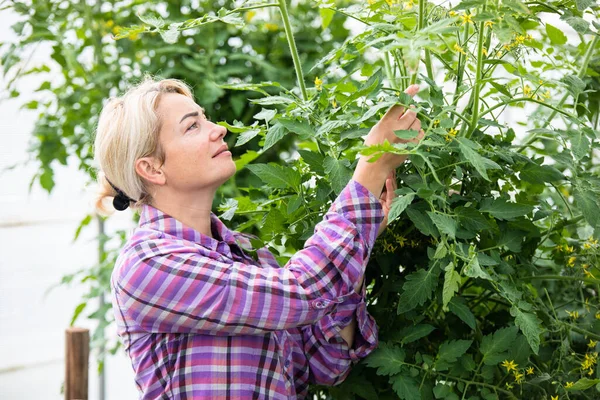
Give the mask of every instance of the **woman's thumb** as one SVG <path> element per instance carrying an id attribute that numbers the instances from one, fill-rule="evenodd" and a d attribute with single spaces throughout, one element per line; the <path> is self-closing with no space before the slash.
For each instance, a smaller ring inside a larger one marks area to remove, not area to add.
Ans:
<path id="1" fill-rule="evenodd" d="M 417 84 L 412 84 L 414 85 L 410 85 L 405 91 L 405 93 L 409 94 L 410 96 L 414 96 L 418 93 L 419 89 L 419 85 Z"/>

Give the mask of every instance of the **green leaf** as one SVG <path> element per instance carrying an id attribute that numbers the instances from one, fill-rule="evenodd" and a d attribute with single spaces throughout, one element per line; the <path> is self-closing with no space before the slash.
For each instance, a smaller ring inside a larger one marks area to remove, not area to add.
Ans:
<path id="1" fill-rule="evenodd" d="M 585 34 L 588 32 L 589 28 L 589 22 L 580 17 L 571 16 L 566 18 L 565 17 L 565 21 L 577 32 L 581 34 Z"/>
<path id="2" fill-rule="evenodd" d="M 266 184 L 272 188 L 279 189 L 284 189 L 288 187 L 296 188 L 300 185 L 301 177 L 297 171 L 291 168 L 286 168 L 273 164 L 252 164 L 246 166 L 250 171 L 256 175 Z"/>
<path id="3" fill-rule="evenodd" d="M 55 185 L 54 178 L 53 170 L 47 167 L 44 167 L 43 173 L 39 176 L 39 180 L 40 184 L 46 191 L 50 193 Z"/>
<path id="4" fill-rule="evenodd" d="M 440 366 L 443 364 L 449 364 L 453 363 L 467 351 L 472 344 L 472 340 L 455 340 L 453 341 L 447 341 L 443 343 L 440 347 L 437 357 L 436 366 Z"/>
<path id="5" fill-rule="evenodd" d="M 405 353 L 403 349 L 397 346 L 382 342 L 375 351 L 366 358 L 366 362 L 370 367 L 377 368 L 377 375 L 393 375 L 401 372 L 404 368 Z"/>
<path id="6" fill-rule="evenodd" d="M 403 375 L 395 375 L 389 379 L 393 389 L 401 400 L 421 400 L 421 396 L 418 382 L 411 377 Z"/>
<path id="7" fill-rule="evenodd" d="M 480 211 L 489 213 L 496 218 L 503 220 L 511 220 L 517 217 L 526 215 L 533 211 L 533 206 L 524 204 L 512 203 L 502 198 L 495 199 L 485 198 L 480 204 Z"/>
<path id="8" fill-rule="evenodd" d="M 595 228 L 600 226 L 600 214 L 598 211 L 600 208 L 600 203 L 598 200 L 598 195 L 591 191 L 583 190 L 579 187 L 575 187 L 573 194 L 577 206 L 581 211 L 585 219 L 591 226 Z"/>
<path id="9" fill-rule="evenodd" d="M 552 44 L 559 45 L 565 44 L 567 42 L 567 38 L 565 34 L 559 29 L 555 27 L 548 23 L 546 23 L 546 33 L 547 33 Z"/>
<path id="10" fill-rule="evenodd" d="M 351 163 L 347 160 L 337 160 L 331 157 L 327 156 L 324 161 L 324 167 L 325 171 L 329 176 L 331 185 L 337 196 L 344 188 L 348 183 L 352 176 L 352 170 L 349 168 Z"/>
<path id="11" fill-rule="evenodd" d="M 89 214 L 83 218 L 80 223 L 76 230 L 73 241 L 76 241 L 78 238 L 82 229 L 90 223 L 92 219 L 92 215 L 90 214 Z"/>
<path id="12" fill-rule="evenodd" d="M 459 206 L 454 209 L 454 211 L 459 218 L 460 223 L 468 230 L 475 232 L 491 229 L 494 227 L 483 214 L 476 209 L 471 207 L 465 207 Z"/>
<path id="13" fill-rule="evenodd" d="M 322 25 L 322 29 L 325 30 L 329 25 L 335 13 L 336 12 L 328 8 L 320 8 L 319 11 L 321 17 Z"/>
<path id="14" fill-rule="evenodd" d="M 238 171 L 245 167 L 248 164 L 253 161 L 261 154 L 257 152 L 252 150 L 249 150 L 238 159 L 235 162 L 237 172 Z"/>
<path id="15" fill-rule="evenodd" d="M 540 340 L 540 336 L 544 331 L 541 325 L 541 322 L 535 314 L 521 311 L 518 307 L 513 306 L 510 312 L 513 317 L 515 317 L 515 323 L 520 329 L 526 338 L 533 352 L 537 355 L 539 351 Z"/>
<path id="16" fill-rule="evenodd" d="M 479 264 L 478 258 L 476 254 L 473 254 L 467 264 L 463 269 L 464 275 L 474 278 L 479 278 L 487 280 L 492 280 L 491 276 L 484 270 L 483 270 Z"/>
<path id="17" fill-rule="evenodd" d="M 600 379 L 594 379 L 582 378 L 575 382 L 574 385 L 569 388 L 566 389 L 570 391 L 579 390 L 585 390 L 595 385 L 600 384 Z"/>
<path id="18" fill-rule="evenodd" d="M 276 120 L 288 130 L 296 134 L 303 140 L 312 139 L 315 135 L 314 129 L 308 122 L 304 121 L 297 121 L 292 119 L 284 118 L 280 118 Z"/>
<path id="19" fill-rule="evenodd" d="M 449 310 L 457 316 L 464 322 L 472 329 L 475 330 L 476 328 L 476 318 L 466 304 L 465 305 L 465 300 L 461 297 L 453 297 L 449 304 Z"/>
<path id="20" fill-rule="evenodd" d="M 577 8 L 579 11 L 583 11 L 587 8 L 595 4 L 595 1 L 593 0 L 576 0 L 576 4 Z"/>
<path id="21" fill-rule="evenodd" d="M 487 174 L 487 169 L 501 169 L 501 167 L 496 163 L 482 156 L 476 151 L 473 149 L 476 147 L 474 143 L 468 139 L 462 137 L 457 138 L 457 139 L 461 153 L 465 158 L 468 161 L 472 164 L 482 177 L 486 180 L 491 181 Z"/>
<path id="22" fill-rule="evenodd" d="M 415 225 L 424 235 L 429 236 L 438 237 L 438 232 L 430 218 L 425 214 L 413 208 L 407 208 L 406 211 L 407 214 L 410 219 Z"/>
<path id="23" fill-rule="evenodd" d="M 560 79 L 560 82 L 564 83 L 567 90 L 571 93 L 573 97 L 579 96 L 585 89 L 586 85 L 584 81 L 576 75 L 568 75 Z"/>
<path id="24" fill-rule="evenodd" d="M 440 232 L 447 234 L 450 238 L 455 239 L 456 232 L 457 226 L 457 221 L 451 216 L 443 214 L 431 212 L 432 211 L 427 211 L 427 213 Z"/>
<path id="25" fill-rule="evenodd" d="M 491 334 L 484 336 L 481 342 L 480 351 L 483 355 L 483 360 L 486 365 L 495 365 L 505 359 L 506 355 L 505 353 L 513 344 L 517 336 L 518 329 L 515 325 L 514 327 L 502 328 Z"/>
<path id="26" fill-rule="evenodd" d="M 277 113 L 277 111 L 272 109 L 270 109 L 262 108 L 260 112 L 256 114 L 253 118 L 257 120 L 263 120 L 267 123 L 272 120 Z"/>
<path id="27" fill-rule="evenodd" d="M 414 309 L 416 306 L 421 305 L 430 298 L 438 282 L 437 280 L 439 272 L 438 268 L 433 267 L 428 270 L 421 269 L 407 276 L 406 281 L 403 286 L 403 292 L 399 299 L 397 313 L 400 314 Z"/>
<path id="28" fill-rule="evenodd" d="M 555 167 L 547 165 L 540 165 L 533 163 L 528 163 L 520 172 L 520 178 L 528 182 L 536 184 L 543 184 L 549 182 L 554 182 L 560 180 L 565 179 L 564 175 L 557 169 Z"/>
<path id="29" fill-rule="evenodd" d="M 324 163 L 324 157 L 319 153 L 307 150 L 298 150 L 298 151 L 302 158 L 304 162 L 306 162 L 314 172 L 322 176 L 326 175 L 325 174 Z"/>
<path id="30" fill-rule="evenodd" d="M 73 325 L 76 321 L 78 317 L 85 308 L 87 304 L 87 302 L 81 302 L 75 309 L 72 318 L 70 322 L 70 326 L 74 326 Z"/>
<path id="31" fill-rule="evenodd" d="M 581 130 L 571 130 L 567 133 L 569 133 L 572 144 L 571 149 L 577 161 L 579 161 L 585 157 L 588 156 L 590 148 L 590 142 L 586 134 Z"/>
<path id="32" fill-rule="evenodd" d="M 436 328 L 431 325 L 427 324 L 417 324 L 419 325 L 410 326 L 401 330 L 394 338 L 398 341 L 403 345 L 413 342 L 422 338 L 430 334 Z"/>
<path id="33" fill-rule="evenodd" d="M 271 147 L 284 137 L 286 132 L 284 126 L 278 122 L 277 122 L 268 129 L 263 148 L 265 151 Z"/>
<path id="34" fill-rule="evenodd" d="M 141 15 L 137 14 L 138 18 L 143 21 L 143 22 L 156 28 L 162 28 L 165 24 L 165 20 L 164 22 L 163 18 L 158 15 L 152 14 Z"/>
<path id="35" fill-rule="evenodd" d="M 245 131 L 238 136 L 236 143 L 234 147 L 242 146 L 251 140 L 255 137 L 260 133 L 260 129 L 252 129 Z"/>
<path id="36" fill-rule="evenodd" d="M 462 280 L 460 274 L 454 269 L 454 265 L 451 261 L 446 268 L 445 273 L 443 289 L 442 295 L 443 303 L 443 310 L 448 310 L 447 306 L 453 297 L 455 293 L 459 290 Z"/>
<path id="37" fill-rule="evenodd" d="M 388 216 L 388 224 L 398 218 L 406 208 L 409 204 L 410 205 L 415 196 L 415 193 L 410 193 L 404 196 L 394 198 L 392 202 Z"/>
<path id="38" fill-rule="evenodd" d="M 269 96 L 264 98 L 251 100 L 251 103 L 262 105 L 271 105 L 286 104 L 284 105 L 292 104 L 294 101 L 290 98 L 282 96 Z"/>
<path id="39" fill-rule="evenodd" d="M 401 139 L 408 140 L 413 139 L 418 135 L 419 131 L 415 130 L 395 130 L 394 133 L 397 137 Z"/>

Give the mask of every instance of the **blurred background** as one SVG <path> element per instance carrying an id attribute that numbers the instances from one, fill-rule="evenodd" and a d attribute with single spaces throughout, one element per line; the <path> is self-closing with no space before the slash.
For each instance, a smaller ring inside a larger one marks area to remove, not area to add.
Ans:
<path id="1" fill-rule="evenodd" d="M 96 309 L 107 311 L 94 289 L 78 283 L 80 276 L 70 284 L 58 285 L 64 277 L 83 269 L 90 269 L 99 262 L 98 227 L 96 218 L 88 219 L 78 239 L 74 241 L 76 230 L 92 211 L 93 188 L 89 186 L 91 161 L 89 140 L 69 140 L 61 145 L 69 148 L 68 155 L 79 151 L 80 156 L 62 159 L 59 150 L 50 155 L 44 153 L 42 144 L 52 143 L 51 135 L 40 139 L 44 134 L 37 125 L 45 93 L 39 90 L 47 81 L 54 88 L 72 86 L 59 94 L 81 96 L 88 96 L 88 102 L 99 102 L 123 89 L 122 84 L 139 78 L 141 70 L 185 79 L 194 86 L 200 101 L 214 120 L 240 120 L 246 125 L 260 109 L 248 104 L 247 98 L 263 96 L 248 92 L 223 92 L 214 82 L 224 82 L 228 76 L 241 76 L 252 70 L 255 82 L 274 80 L 292 88 L 294 84 L 293 68 L 281 27 L 271 14 L 265 13 L 261 24 L 249 30 L 243 41 L 230 29 L 211 31 L 205 37 L 205 47 L 214 46 L 210 57 L 195 49 L 195 39 L 189 37 L 176 46 L 167 46 L 160 37 L 148 35 L 137 41 L 122 40 L 116 43 L 106 36 L 96 43 L 103 49 L 106 60 L 100 67 L 88 50 L 80 54 L 73 37 L 65 37 L 65 48 L 71 48 L 81 65 L 94 64 L 93 68 L 66 74 L 53 46 L 36 43 L 19 56 L 18 63 L 31 67 L 45 65 L 50 68 L 42 74 L 32 73 L 19 79 L 15 93 L 1 92 L 0 118 L 0 398 L 4 400 L 21 399 L 62 399 L 61 388 L 64 377 L 64 332 L 73 319 L 75 309 L 87 295 L 87 304 L 75 325 L 95 330 L 105 317 L 87 318 Z M 297 42 L 307 72 L 318 57 L 326 54 L 351 31 L 360 31 L 360 24 L 335 15 L 326 34 L 322 35 L 317 10 L 308 11 L 310 4 L 303 13 L 304 21 L 296 20 Z M 131 365 L 121 348 L 107 356 L 104 363 L 104 382 L 99 378 L 97 352 L 91 351 L 89 399 L 101 399 L 101 386 L 106 386 L 105 399 L 132 399 L 137 397 Z M 104 21 L 109 32 L 119 25 L 130 26 L 139 22 L 132 9 L 98 9 L 94 23 Z M 23 14 L 7 9 L 0 12 L 0 40 L 5 43 L 17 43 L 19 38 L 11 26 L 24 19 Z M 111 216 L 103 228 L 110 238 L 135 227 L 130 210 Z M 201 5 L 197 0 L 182 6 L 164 5 L 161 11 L 184 16 Z M 118 340 L 111 323 L 98 342 L 112 349 Z M 75 6 L 70 12 L 76 26 L 85 25 L 85 12 Z M 88 134 L 92 132 L 98 108 L 89 107 L 90 122 L 81 124 Z M 555 26 L 563 27 L 571 39 L 575 34 L 565 23 L 552 16 L 547 17 Z M 523 129 L 508 111 L 504 116 L 520 135 Z M 57 132 L 68 127 L 63 120 L 54 125 L 45 121 L 46 127 Z M 258 148 L 255 144 L 234 150 L 234 157 Z M 70 112 L 78 114 L 77 100 L 72 100 Z M 43 6 L 34 2 L 38 14 L 43 18 Z M 225 197 L 234 189 L 224 186 L 221 195 Z M 57 35 L 61 32 L 40 32 L 40 37 Z M 233 146 L 236 138 L 229 135 L 229 146 Z M 527 108 L 517 116 L 522 119 L 528 112 Z M 3 89 L 8 83 L 5 77 L 0 85 Z M 228 5 L 226 1 L 216 1 L 216 5 Z M 75 117 L 64 112 L 65 120 Z M 241 173 L 240 179 L 253 179 Z M 263 163 L 273 160 L 264 155 Z M 285 149 L 287 143 L 283 141 L 278 145 Z M 93 276 L 92 281 L 106 278 Z M 315 80 L 315 73 L 306 79 Z M 249 44 L 252 51 L 243 50 Z M 221 60 L 227 56 L 228 65 Z M 32 141 L 33 131 L 38 139 Z"/>

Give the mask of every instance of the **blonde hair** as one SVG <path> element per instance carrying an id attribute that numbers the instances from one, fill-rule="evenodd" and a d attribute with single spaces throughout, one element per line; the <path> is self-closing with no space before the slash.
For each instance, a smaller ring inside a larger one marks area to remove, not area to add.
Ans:
<path id="1" fill-rule="evenodd" d="M 94 206 L 97 212 L 106 216 L 114 212 L 112 201 L 117 195 L 117 191 L 109 184 L 111 183 L 131 199 L 130 206 L 137 209 L 143 204 L 151 204 L 152 200 L 146 182 L 135 172 L 135 162 L 142 157 L 155 156 L 162 165 L 165 156 L 159 142 L 159 133 L 161 129 L 161 120 L 156 111 L 163 93 L 178 93 L 193 99 L 193 95 L 188 85 L 178 79 L 155 79 L 147 74 L 140 83 L 130 89 L 121 97 L 110 98 L 101 111 L 96 132 L 94 146 L 94 157 L 98 167 L 97 178 L 98 189 Z"/>

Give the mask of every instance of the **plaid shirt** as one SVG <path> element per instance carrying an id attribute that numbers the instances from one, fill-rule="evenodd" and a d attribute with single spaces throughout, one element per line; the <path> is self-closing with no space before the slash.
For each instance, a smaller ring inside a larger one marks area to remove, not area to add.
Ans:
<path id="1" fill-rule="evenodd" d="M 141 399 L 285 399 L 306 397 L 309 383 L 335 386 L 346 378 L 352 365 L 375 349 L 378 342 L 378 327 L 366 309 L 364 284 L 359 295 L 352 287 L 361 280 L 383 216 L 382 208 L 376 197 L 356 181 L 351 180 L 334 202 L 303 248 L 282 268 L 267 248 L 257 249 L 258 262 L 242 251 L 251 249 L 249 235 L 231 231 L 211 212 L 211 226 L 214 238 L 202 234 L 151 206 L 143 206 L 138 226 L 118 257 L 111 279 L 112 299 L 118 332 L 127 353 L 131 359 Z M 350 349 L 338 332 L 349 324 L 354 314 L 358 323 L 354 344 Z"/>

